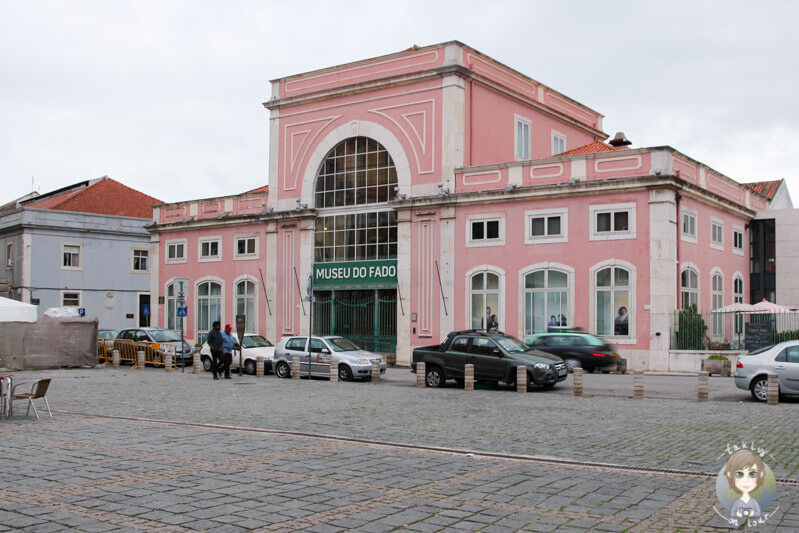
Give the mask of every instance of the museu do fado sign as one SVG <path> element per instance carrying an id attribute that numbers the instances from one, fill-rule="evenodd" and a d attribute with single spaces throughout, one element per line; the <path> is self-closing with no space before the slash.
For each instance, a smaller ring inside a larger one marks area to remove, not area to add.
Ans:
<path id="1" fill-rule="evenodd" d="M 376 261 L 360 261 L 317 263 L 313 265 L 313 278 L 314 290 L 355 289 L 366 289 L 395 288 L 397 284 L 397 260 L 378 260 Z"/>

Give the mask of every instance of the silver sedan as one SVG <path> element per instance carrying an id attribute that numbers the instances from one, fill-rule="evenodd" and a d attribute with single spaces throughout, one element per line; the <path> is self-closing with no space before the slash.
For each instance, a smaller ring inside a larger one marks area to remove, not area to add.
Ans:
<path id="1" fill-rule="evenodd" d="M 799 395 L 799 340 L 784 342 L 739 356 L 734 379 L 737 387 L 744 390 L 749 390 L 756 401 L 767 401 L 767 374 L 774 373 L 778 375 L 780 394 Z"/>
<path id="2" fill-rule="evenodd" d="M 355 378 L 367 378 L 371 376 L 373 361 L 379 361 L 381 374 L 386 371 L 386 362 L 381 355 L 361 349 L 346 338 L 337 336 L 313 337 L 309 342 L 308 337 L 302 336 L 282 337 L 275 350 L 274 363 L 274 371 L 277 377 L 286 378 L 291 377 L 291 363 L 293 357 L 298 357 L 300 362 L 300 376 L 308 376 L 310 362 L 310 375 L 316 377 L 330 377 L 330 364 L 335 360 L 339 381 L 349 381 Z"/>

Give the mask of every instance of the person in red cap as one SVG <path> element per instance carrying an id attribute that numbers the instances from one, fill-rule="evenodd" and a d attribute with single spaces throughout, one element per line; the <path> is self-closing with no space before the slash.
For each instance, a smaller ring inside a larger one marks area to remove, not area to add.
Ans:
<path id="1" fill-rule="evenodd" d="M 236 342 L 235 337 L 231 336 L 232 328 L 230 324 L 225 324 L 225 330 L 222 334 L 223 347 L 224 351 L 224 356 L 222 362 L 222 367 L 224 370 L 224 375 L 225 379 L 231 379 L 230 372 L 230 368 L 232 361 L 232 354 L 234 346 Z M 220 368 L 220 374 L 222 373 Z"/>

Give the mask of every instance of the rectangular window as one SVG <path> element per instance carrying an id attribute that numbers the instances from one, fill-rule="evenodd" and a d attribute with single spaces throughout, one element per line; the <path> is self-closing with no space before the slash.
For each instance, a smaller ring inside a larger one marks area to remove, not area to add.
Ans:
<path id="1" fill-rule="evenodd" d="M 740 255 L 743 255 L 744 246 L 743 242 L 744 234 L 742 230 L 738 229 L 733 229 L 733 252 Z"/>
<path id="2" fill-rule="evenodd" d="M 13 268 L 13 243 L 8 243 L 6 247 L 6 268 L 9 269 Z"/>
<path id="3" fill-rule="evenodd" d="M 566 145 L 566 136 L 557 132 L 553 131 L 552 134 L 552 155 L 556 155 L 564 152 L 567 150 Z"/>
<path id="4" fill-rule="evenodd" d="M 185 261 L 185 242 L 168 242 L 167 245 L 167 255 L 166 260 L 167 263 L 174 262 L 181 262 Z"/>
<path id="5" fill-rule="evenodd" d="M 149 269 L 148 264 L 149 254 L 149 250 L 141 249 L 133 249 L 133 271 L 138 272 L 148 272 Z"/>
<path id="6" fill-rule="evenodd" d="M 314 236 L 315 262 L 397 259 L 397 211 L 379 211 L 364 213 L 324 216 L 317 219 Z"/>
<path id="7" fill-rule="evenodd" d="M 590 206 L 592 228 L 591 229 L 591 240 L 631 239 L 636 237 L 635 216 L 635 203 L 623 203 L 625 204 L 603 205 Z"/>
<path id="8" fill-rule="evenodd" d="M 516 119 L 515 144 L 516 142 L 515 157 L 516 159 L 525 160 L 530 158 L 530 131 L 531 127 L 529 122 L 523 119 L 517 117 Z"/>
<path id="9" fill-rule="evenodd" d="M 534 244 L 560 242 L 566 242 L 568 239 L 568 226 L 567 209 L 557 209 L 535 210 L 525 211 L 526 219 L 526 237 L 525 242 L 528 244 Z"/>
<path id="10" fill-rule="evenodd" d="M 215 238 L 199 239 L 199 261 L 215 261 L 221 259 L 220 248 L 220 238 Z"/>
<path id="11" fill-rule="evenodd" d="M 80 292 L 68 292 L 64 291 L 66 292 L 62 292 L 62 307 L 81 307 L 81 296 Z"/>
<path id="12" fill-rule="evenodd" d="M 696 215 L 692 213 L 683 213 L 682 222 L 682 234 L 687 237 L 696 238 Z"/>
<path id="13" fill-rule="evenodd" d="M 64 244 L 62 247 L 62 268 L 67 269 L 74 269 L 76 270 L 81 268 L 81 245 L 73 244 Z"/>
<path id="14" fill-rule="evenodd" d="M 711 247 L 717 249 L 723 249 L 723 238 L 724 226 L 722 221 L 715 219 L 711 219 Z"/>
<path id="15" fill-rule="evenodd" d="M 237 236 L 235 239 L 235 258 L 252 258 L 257 257 L 258 252 L 257 243 L 257 238 L 254 236 Z"/>

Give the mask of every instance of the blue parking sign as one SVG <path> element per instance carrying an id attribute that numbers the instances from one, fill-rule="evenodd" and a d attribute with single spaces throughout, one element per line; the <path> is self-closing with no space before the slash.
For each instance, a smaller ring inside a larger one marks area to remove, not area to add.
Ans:
<path id="1" fill-rule="evenodd" d="M 83 307 L 79 308 L 78 307 L 78 312 L 79 316 L 84 317 L 85 317 L 85 308 L 81 308 Z"/>
<path id="2" fill-rule="evenodd" d="M 142 307 L 142 312 L 143 316 L 150 316 L 150 305 L 148 304 L 143 304 Z"/>
<path id="3" fill-rule="evenodd" d="M 180 317 L 186 317 L 187 315 L 187 306 L 182 306 L 177 308 L 177 316 Z"/>

